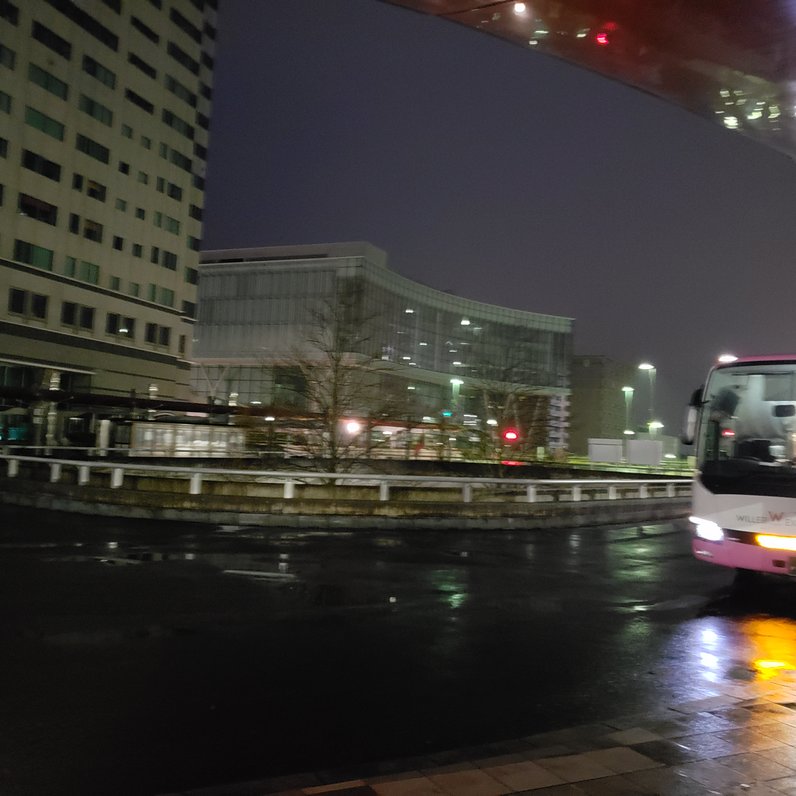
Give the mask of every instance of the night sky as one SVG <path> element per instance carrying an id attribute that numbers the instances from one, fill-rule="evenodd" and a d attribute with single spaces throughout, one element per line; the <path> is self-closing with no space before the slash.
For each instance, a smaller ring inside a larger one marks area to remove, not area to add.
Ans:
<path id="1" fill-rule="evenodd" d="M 391 268 L 407 277 L 465 297 L 516 308 L 575 318 L 575 353 L 602 354 L 633 364 L 646 360 L 657 366 L 656 407 L 670 433 L 678 433 L 683 406 L 718 353 L 796 353 L 793 337 L 796 165 L 787 157 L 657 99 L 584 70 L 450 23 L 371 0 L 222 0 L 220 15 L 206 203 L 204 249 L 365 240 L 387 251 Z M 646 376 L 638 373 L 636 415 L 644 414 Z"/>

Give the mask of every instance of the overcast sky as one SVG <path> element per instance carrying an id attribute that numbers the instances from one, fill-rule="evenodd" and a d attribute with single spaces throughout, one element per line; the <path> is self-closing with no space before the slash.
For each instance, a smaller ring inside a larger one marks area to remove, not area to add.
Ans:
<path id="1" fill-rule="evenodd" d="M 718 353 L 794 353 L 794 254 L 796 250 L 796 164 L 783 155 L 633 89 L 556 60 L 456 25 L 372 0 L 222 0 L 220 14 L 203 247 L 214 248 L 366 240 L 388 252 L 390 268 L 408 277 L 463 296 L 500 305 L 575 318 L 575 352 L 604 354 L 635 365 L 646 359 L 657 366 L 657 405 L 670 433 L 677 433 L 682 407 Z M 639 400 L 647 377 L 638 374 Z"/>

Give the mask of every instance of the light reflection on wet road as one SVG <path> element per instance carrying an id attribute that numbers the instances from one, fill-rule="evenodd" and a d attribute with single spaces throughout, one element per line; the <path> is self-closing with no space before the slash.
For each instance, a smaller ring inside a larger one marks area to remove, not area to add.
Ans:
<path id="1" fill-rule="evenodd" d="M 692 560 L 684 530 L 677 524 L 539 532 L 309 532 L 141 523 L 5 509 L 0 509 L 1 681 L 4 687 L 0 733 L 0 793 L 152 793 L 396 757 L 526 735 L 708 696 L 719 681 L 743 683 L 796 667 L 796 592 L 791 582 L 731 589 L 733 573 Z"/>

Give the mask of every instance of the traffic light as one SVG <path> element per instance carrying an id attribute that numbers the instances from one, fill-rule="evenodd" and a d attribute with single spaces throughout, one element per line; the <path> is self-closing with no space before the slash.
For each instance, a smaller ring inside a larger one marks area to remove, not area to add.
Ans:
<path id="1" fill-rule="evenodd" d="M 612 35 L 616 32 L 618 27 L 615 22 L 610 21 L 603 24 L 594 36 L 595 42 L 600 46 L 606 46 L 611 44 Z"/>
<path id="2" fill-rule="evenodd" d="M 515 428 L 506 428 L 502 433 L 502 437 L 505 442 L 510 443 L 516 443 L 519 439 L 519 431 Z"/>

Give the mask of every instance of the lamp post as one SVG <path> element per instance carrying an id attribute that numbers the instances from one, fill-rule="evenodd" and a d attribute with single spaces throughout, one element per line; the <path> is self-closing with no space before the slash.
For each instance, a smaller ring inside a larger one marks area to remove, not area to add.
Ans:
<path id="1" fill-rule="evenodd" d="M 630 386 L 623 386 L 622 391 L 624 395 L 625 407 L 625 423 L 624 434 L 628 435 L 632 433 L 632 430 L 630 426 L 631 420 L 631 410 L 634 392 L 635 392 L 634 388 Z"/>
<path id="2" fill-rule="evenodd" d="M 656 372 L 656 368 L 651 364 L 647 362 L 639 364 L 638 369 L 647 372 L 649 379 L 650 390 L 649 397 L 649 420 L 652 421 L 654 417 L 654 393 Z"/>
<path id="3" fill-rule="evenodd" d="M 451 378 L 450 380 L 452 395 L 452 407 L 454 412 L 458 412 L 458 405 L 461 385 L 463 385 L 463 380 L 458 378 Z"/>

